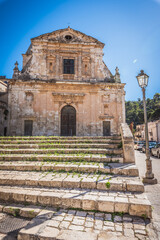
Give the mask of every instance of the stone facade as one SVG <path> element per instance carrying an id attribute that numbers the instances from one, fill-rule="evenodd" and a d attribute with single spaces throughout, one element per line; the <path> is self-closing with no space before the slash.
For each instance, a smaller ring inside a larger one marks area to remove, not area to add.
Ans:
<path id="1" fill-rule="evenodd" d="M 31 44 L 25 55 L 23 53 L 23 70 L 19 71 L 17 61 L 15 65 L 13 77 L 10 81 L 8 101 L 9 103 L 9 128 L 8 135 L 63 135 L 92 136 L 115 135 L 120 133 L 120 124 L 125 122 L 125 99 L 124 84 L 121 83 L 119 73 L 117 67 L 114 77 L 111 73 L 103 61 L 103 50 L 104 44 L 100 42 L 96 39 L 74 30 L 68 27 L 68 28 L 56 31 L 31 39 Z M 26 124 L 29 124 L 30 134 L 26 134 Z M 75 130 L 70 124 L 74 121 Z M 70 110 L 65 106 L 70 106 Z M 69 129 L 65 133 L 65 128 Z M 64 109 L 64 115 L 61 113 Z"/>
<path id="2" fill-rule="evenodd" d="M 7 84 L 2 80 L 0 80 L 0 136 L 6 135 L 7 133 L 7 125 L 8 111 L 8 107 L 7 105 L 8 99 Z"/>

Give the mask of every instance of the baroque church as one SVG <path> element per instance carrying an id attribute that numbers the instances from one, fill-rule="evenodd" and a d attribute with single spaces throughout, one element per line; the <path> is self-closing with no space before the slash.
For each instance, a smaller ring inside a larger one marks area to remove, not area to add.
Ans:
<path id="1" fill-rule="evenodd" d="M 120 134 L 120 124 L 125 122 L 125 93 L 124 88 L 125 84 L 121 83 L 119 71 L 117 67 L 113 76 L 103 60 L 103 53 L 104 43 L 103 43 L 92 37 L 68 27 L 64 29 L 51 32 L 31 39 L 31 43 L 25 54 L 22 54 L 23 58 L 23 67 L 21 71 L 18 68 L 18 63 L 16 62 L 12 79 L 9 80 L 8 95 L 8 124 L 7 135 L 14 136 L 19 136 L 23 135 L 28 136 L 34 135 L 61 136 L 104 136 Z"/>

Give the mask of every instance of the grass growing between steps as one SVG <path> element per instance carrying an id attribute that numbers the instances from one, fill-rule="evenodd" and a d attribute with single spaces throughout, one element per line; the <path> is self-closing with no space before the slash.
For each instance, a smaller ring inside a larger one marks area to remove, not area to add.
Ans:
<path id="1" fill-rule="evenodd" d="M 107 179 L 110 185 L 111 175 L 112 177 L 113 173 L 103 173 L 103 174 L 100 172 L 99 171 L 91 173 L 89 171 L 88 173 L 83 171 L 79 172 L 80 171 L 68 171 L 62 170 L 54 171 L 50 170 L 52 171 L 47 171 L 41 172 L 42 178 L 46 177 L 48 174 L 52 174 L 52 177 L 56 177 L 54 176 L 59 175 L 60 178 L 61 176 L 61 174 L 66 174 L 66 177 L 70 176 L 72 178 L 76 177 L 80 178 L 84 177 L 83 178 L 81 181 L 85 178 L 92 178 L 90 179 L 97 178 L 94 180 L 98 182 L 98 181 L 101 176 L 103 180 Z M 108 188 L 111 186 L 109 185 L 110 186 L 106 188 Z"/>
<path id="2" fill-rule="evenodd" d="M 48 207 L 43 207 L 39 204 L 37 204 L 34 206 L 27 203 L 20 206 L 16 205 L 18 206 L 14 205 L 13 207 L 9 205 L 8 206 L 5 204 L 4 206 L 2 202 L 1 204 L 2 208 L 1 207 L 1 212 L 6 213 L 15 217 L 22 217 L 24 218 L 23 213 L 25 210 L 25 218 L 32 219 L 38 215 L 42 210 L 48 210 Z M 115 218 L 119 217 L 119 218 L 118 222 L 121 223 L 123 222 L 123 217 L 128 217 L 132 220 L 129 222 L 133 222 L 136 217 L 137 220 L 137 217 L 126 214 L 123 212 L 116 212 L 112 213 L 108 212 L 103 212 L 103 214 L 107 215 L 107 219 L 104 219 L 104 222 L 117 222 L 117 219 Z M 92 215 L 95 214 L 94 217 L 96 221 L 96 212 L 101 214 L 102 212 L 95 210 L 87 210 L 87 211 L 80 208 L 69 208 L 64 210 L 66 211 L 73 211 L 77 212 L 78 211 L 87 213 Z M 57 217 L 59 212 L 60 216 L 62 212 L 63 214 L 63 209 L 59 207 L 52 208 L 54 209 L 49 208 L 49 209 L 51 212 L 52 210 Z M 144 220 L 145 225 L 147 225 L 151 222 L 150 221 L 144 213 L 141 217 L 138 217 L 140 219 Z M 76 213 L 73 212 L 74 217 L 75 215 L 76 217 Z M 5 207 L 7 207 L 7 210 L 6 212 Z M 24 207 L 29 207 L 25 209 Z M 98 217 L 97 219 L 99 219 L 99 215 Z M 20 210 L 24 209 L 23 210 L 23 211 Z M 70 213 L 71 214 L 72 216 L 72 213 Z"/>

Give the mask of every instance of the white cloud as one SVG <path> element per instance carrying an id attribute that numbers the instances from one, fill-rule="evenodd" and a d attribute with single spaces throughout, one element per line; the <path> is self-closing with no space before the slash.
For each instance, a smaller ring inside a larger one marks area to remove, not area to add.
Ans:
<path id="1" fill-rule="evenodd" d="M 133 61 L 134 65 L 138 60 L 136 59 L 134 59 Z"/>

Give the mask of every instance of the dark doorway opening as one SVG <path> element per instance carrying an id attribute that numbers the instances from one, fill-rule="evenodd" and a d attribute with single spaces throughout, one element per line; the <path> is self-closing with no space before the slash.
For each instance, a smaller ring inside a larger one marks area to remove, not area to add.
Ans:
<path id="1" fill-rule="evenodd" d="M 64 107 L 63 107 L 61 111 L 61 136 L 75 136 L 76 134 L 76 112 L 75 108 L 69 105 L 68 105 Z"/>
<path id="2" fill-rule="evenodd" d="M 7 127 L 4 127 L 4 136 L 7 136 Z"/>
<path id="3" fill-rule="evenodd" d="M 24 123 L 24 136 L 32 136 L 33 125 L 33 121 L 31 120 L 25 120 Z"/>
<path id="4" fill-rule="evenodd" d="M 110 121 L 103 121 L 103 136 L 110 136 Z"/>

